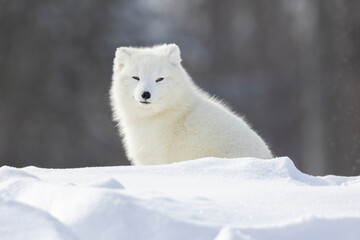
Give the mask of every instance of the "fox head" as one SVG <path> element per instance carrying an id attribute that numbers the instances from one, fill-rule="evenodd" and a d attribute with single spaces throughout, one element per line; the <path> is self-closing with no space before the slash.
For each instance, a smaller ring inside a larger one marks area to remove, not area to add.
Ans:
<path id="1" fill-rule="evenodd" d="M 123 47 L 117 48 L 114 61 L 113 70 L 113 80 L 111 92 L 111 96 L 112 104 L 132 108 L 140 108 L 140 112 L 150 112 L 154 113 L 165 109 L 179 102 L 179 98 L 183 98 L 182 93 L 190 81 L 187 81 L 189 78 L 181 65 L 180 48 L 175 44 L 164 44 L 146 48 L 141 48 Z"/>

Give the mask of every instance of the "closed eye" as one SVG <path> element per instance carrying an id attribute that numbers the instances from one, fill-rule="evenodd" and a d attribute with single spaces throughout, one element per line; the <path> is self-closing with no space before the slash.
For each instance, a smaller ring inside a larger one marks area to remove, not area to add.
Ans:
<path id="1" fill-rule="evenodd" d="M 159 78 L 155 81 L 158 82 L 159 82 L 165 79 L 163 78 Z"/>
<path id="2" fill-rule="evenodd" d="M 136 76 L 133 76 L 132 78 L 138 81 L 140 80 L 140 78 Z"/>

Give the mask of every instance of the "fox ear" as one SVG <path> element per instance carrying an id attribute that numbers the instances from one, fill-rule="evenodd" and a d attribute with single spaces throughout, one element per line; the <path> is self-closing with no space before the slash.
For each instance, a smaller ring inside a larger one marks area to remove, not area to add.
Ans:
<path id="1" fill-rule="evenodd" d="M 127 60 L 131 58 L 132 53 L 132 49 L 129 47 L 120 47 L 118 48 L 117 49 L 115 55 L 115 59 L 117 59 L 118 63 L 122 64 L 123 66 L 124 64 Z"/>
<path id="2" fill-rule="evenodd" d="M 180 63 L 182 60 L 180 55 L 180 51 L 179 47 L 175 44 L 168 44 L 167 47 L 168 49 L 167 54 L 170 62 L 175 65 Z"/>

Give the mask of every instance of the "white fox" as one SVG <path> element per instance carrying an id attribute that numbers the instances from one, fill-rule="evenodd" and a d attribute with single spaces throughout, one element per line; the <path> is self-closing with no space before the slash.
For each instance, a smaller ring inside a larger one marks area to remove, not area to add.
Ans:
<path id="1" fill-rule="evenodd" d="M 238 158 L 243 157 L 273 158 L 269 148 L 259 135 L 241 118 L 217 100 L 211 97 L 195 85 L 181 64 L 180 50 L 176 44 L 165 44 L 144 48 L 121 47 L 116 50 L 113 68 L 113 76 L 110 96 L 114 119 L 118 124 L 128 158 L 134 165 L 142 165 L 163 164 L 206 157 Z"/>

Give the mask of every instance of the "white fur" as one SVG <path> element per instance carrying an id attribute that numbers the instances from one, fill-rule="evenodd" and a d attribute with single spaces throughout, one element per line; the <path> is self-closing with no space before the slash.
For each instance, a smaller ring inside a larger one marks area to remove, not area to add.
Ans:
<path id="1" fill-rule="evenodd" d="M 263 140 L 248 126 L 244 120 L 232 112 L 224 105 L 215 99 L 210 97 L 196 86 L 181 65 L 180 49 L 174 44 L 166 44 L 147 48 L 134 48 L 122 47 L 117 49 L 114 61 L 112 86 L 110 92 L 114 119 L 118 124 L 120 132 L 123 136 L 123 140 L 128 157 L 133 164 L 140 165 L 162 164 L 205 157 L 221 157 L 225 158 L 246 157 L 272 158 L 272 154 Z M 150 104 L 139 103 L 144 100 L 141 95 L 145 91 L 151 92 Z M 165 78 L 161 82 L 156 82 L 158 78 Z M 133 76 L 139 77 L 140 81 L 134 80 Z"/>

